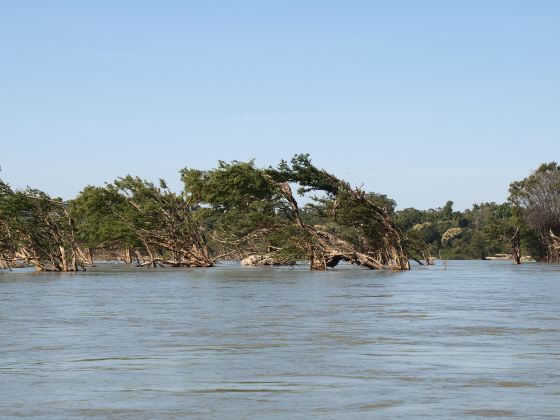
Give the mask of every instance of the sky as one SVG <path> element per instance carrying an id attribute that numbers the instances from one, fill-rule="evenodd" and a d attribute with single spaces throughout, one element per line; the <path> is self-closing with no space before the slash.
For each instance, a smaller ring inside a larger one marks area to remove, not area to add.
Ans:
<path id="1" fill-rule="evenodd" d="M 397 201 L 398 207 L 435 208 L 452 199 L 459 210 L 478 202 L 506 200 L 509 182 L 524 178 L 541 163 L 560 159 L 560 2 L 539 0 L 426 1 L 312 1 L 178 1 L 106 0 L 87 1 L 0 1 L 0 178 L 19 188 L 31 185 L 68 200 L 87 185 L 99 185 L 130 173 L 154 181 L 163 177 L 178 192 L 181 188 L 178 172 L 183 167 L 210 169 L 220 160 L 255 160 L 260 165 L 273 165 L 298 153 L 310 153 L 315 164 L 365 189 L 386 194 Z"/>

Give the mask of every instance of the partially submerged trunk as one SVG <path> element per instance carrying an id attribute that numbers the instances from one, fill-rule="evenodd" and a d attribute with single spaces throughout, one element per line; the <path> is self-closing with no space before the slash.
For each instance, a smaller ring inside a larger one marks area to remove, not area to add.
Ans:
<path id="1" fill-rule="evenodd" d="M 517 264 L 521 264 L 521 249 L 520 228 L 516 227 L 512 236 L 510 239 L 510 242 L 512 257 L 516 265 Z"/>
<path id="2" fill-rule="evenodd" d="M 429 249 L 425 249 L 427 250 L 423 251 L 423 255 L 425 262 L 426 265 L 435 265 L 435 258 L 431 256 Z"/>
<path id="3" fill-rule="evenodd" d="M 75 272 L 81 270 L 86 271 L 82 259 L 77 255 L 81 254 L 75 250 L 70 250 L 71 256 L 67 257 L 67 250 L 63 247 L 60 248 L 58 253 L 45 253 L 44 251 L 38 252 L 35 250 L 31 250 L 27 247 L 21 247 L 16 254 L 16 257 L 20 260 L 34 267 L 38 271 Z"/>
<path id="4" fill-rule="evenodd" d="M 73 221 L 70 217 L 63 203 L 45 198 L 29 197 L 38 202 L 48 203 L 49 207 L 44 210 L 41 206 L 33 217 L 43 225 L 42 230 L 28 230 L 23 228 L 18 232 L 20 239 L 15 253 L 15 257 L 32 266 L 38 271 L 76 272 L 81 269 L 85 271 L 84 260 L 84 253 L 77 243 L 75 236 L 75 230 Z"/>
<path id="5" fill-rule="evenodd" d="M 65 272 L 69 271 L 69 266 L 67 261 L 66 252 L 66 251 L 63 245 L 59 245 L 60 255 L 60 264 L 56 264 L 58 269 L 60 269 L 57 271 L 61 271 Z"/>
<path id="6" fill-rule="evenodd" d="M 155 252 L 152 246 L 150 246 L 146 240 L 143 240 L 145 251 L 146 249 L 147 256 L 142 256 L 138 251 L 136 252 L 137 260 L 142 260 L 136 265 L 139 267 L 155 268 L 168 266 L 169 267 L 211 267 L 215 265 L 209 256 L 205 247 L 199 247 L 194 244 L 192 244 L 190 249 L 181 248 L 175 249 L 172 248 L 173 244 L 166 244 L 168 248 L 164 247 L 171 256 L 165 256 Z"/>
<path id="7" fill-rule="evenodd" d="M 147 267 L 154 268 L 158 266 L 158 264 L 154 255 L 150 247 L 147 243 L 143 242 L 145 250 L 146 250 L 148 255 L 147 258 L 144 258 L 144 262 L 139 265 L 139 266 L 143 267 Z"/>
<path id="8" fill-rule="evenodd" d="M 131 264 L 132 262 L 132 258 L 131 251 L 129 247 L 125 247 L 124 251 L 123 252 L 123 257 L 122 257 L 125 264 Z"/>
<path id="9" fill-rule="evenodd" d="M 139 180 L 129 179 L 122 179 L 123 184 L 119 187 L 126 197 L 126 201 L 137 214 L 133 216 L 116 213 L 128 226 L 135 234 L 137 240 L 141 242 L 143 254 L 142 258 L 136 251 L 138 266 L 147 267 L 169 266 L 176 267 L 213 267 L 213 262 L 209 255 L 205 239 L 200 224 L 194 217 L 186 201 L 180 196 L 167 192 L 163 192 L 152 185 Z M 131 249 L 125 248 L 124 259 L 126 263 L 132 262 Z M 147 220 L 139 226 L 138 220 Z M 149 198 L 145 197 L 146 192 Z M 138 197 L 134 194 L 138 192 Z"/>
<path id="10" fill-rule="evenodd" d="M 560 262 L 560 237 L 558 236 L 550 229 L 549 231 L 543 234 L 543 241 L 546 247 L 546 262 Z"/>
<path id="11" fill-rule="evenodd" d="M 0 256 L 0 269 L 10 269 L 11 271 L 11 260 L 1 255 Z"/>
<path id="12" fill-rule="evenodd" d="M 85 262 L 90 266 L 94 264 L 93 250 L 91 248 L 87 248 L 85 252 Z"/>

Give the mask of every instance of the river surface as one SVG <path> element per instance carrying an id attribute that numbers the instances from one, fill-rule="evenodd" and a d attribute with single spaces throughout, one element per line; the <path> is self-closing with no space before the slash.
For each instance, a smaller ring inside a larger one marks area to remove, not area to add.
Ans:
<path id="1" fill-rule="evenodd" d="M 0 271 L 0 417 L 169 419 L 174 418 L 403 418 L 560 418 L 560 265 L 525 264 L 517 267 L 508 262 L 450 261 L 445 271 L 442 267 L 415 267 L 411 272 L 384 272 L 342 267 L 326 272 L 310 272 L 302 268 L 244 268 L 228 265 L 207 269 L 136 269 L 100 266 L 80 275 Z"/>

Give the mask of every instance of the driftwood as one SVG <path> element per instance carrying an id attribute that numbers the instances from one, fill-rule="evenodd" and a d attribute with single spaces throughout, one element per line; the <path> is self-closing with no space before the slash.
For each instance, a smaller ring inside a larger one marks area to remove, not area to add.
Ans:
<path id="1" fill-rule="evenodd" d="M 247 257 L 241 260 L 240 263 L 243 266 L 266 266 L 289 265 L 294 265 L 295 261 L 288 260 L 281 258 L 279 258 L 277 254 L 273 253 L 268 253 L 266 254 L 254 254 Z"/>

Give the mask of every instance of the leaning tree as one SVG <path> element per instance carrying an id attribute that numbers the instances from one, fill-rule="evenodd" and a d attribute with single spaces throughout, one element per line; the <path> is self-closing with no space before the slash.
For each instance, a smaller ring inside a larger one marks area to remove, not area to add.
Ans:
<path id="1" fill-rule="evenodd" d="M 385 196 L 367 192 L 359 188 L 352 188 L 349 183 L 313 165 L 307 153 L 293 156 L 290 163 L 283 161 L 275 168 L 266 170 L 274 180 L 281 183 L 285 198 L 290 204 L 296 224 L 305 232 L 308 257 L 312 269 L 324 269 L 335 266 L 342 260 L 372 269 L 386 269 L 405 270 L 410 268 L 408 255 L 405 249 L 405 238 L 399 227 L 393 221 L 391 215 L 395 204 Z M 334 225 L 334 230 L 329 231 L 321 226 L 310 226 L 301 220 L 297 201 L 292 196 L 290 183 L 298 185 L 300 194 L 312 192 L 320 195 L 313 197 L 315 201 L 321 201 L 326 208 L 327 221 Z"/>
<path id="2" fill-rule="evenodd" d="M 214 256 L 214 260 L 223 259 L 241 259 L 253 255 L 268 255 L 277 263 L 287 262 L 302 256 L 300 246 L 293 240 L 301 233 L 294 226 L 289 213 L 289 206 L 284 198 L 280 185 L 276 182 L 262 169 L 255 167 L 254 161 L 246 162 L 234 161 L 230 163 L 220 161 L 215 169 L 204 171 L 186 168 L 181 171 L 185 196 L 188 201 L 198 206 L 203 224 L 207 227 L 209 245 Z"/>
<path id="3" fill-rule="evenodd" d="M 132 227 L 130 222 L 132 209 L 125 197 L 117 192 L 114 188 L 87 186 L 74 199 L 69 201 L 69 212 L 75 223 L 79 243 L 84 247 L 89 264 L 93 264 L 94 254 L 100 254 L 106 257 L 115 257 L 122 260 L 126 263 L 132 263 L 132 254 L 137 255 L 142 246 L 138 239 L 135 231 Z"/>
<path id="4" fill-rule="evenodd" d="M 31 265 L 39 271 L 77 271 L 84 267 L 85 256 L 77 241 L 74 223 L 67 210 L 67 205 L 59 199 L 54 199 L 45 193 L 36 189 L 27 188 L 21 191 L 13 190 L 6 184 L 0 181 L 0 257 L 5 265 L 10 266 L 14 261 L 19 260 Z"/>
<path id="5" fill-rule="evenodd" d="M 13 192 L 9 186 L 0 179 L 0 268 L 11 268 L 12 264 L 15 259 L 16 248 L 15 239 L 10 228 L 10 220 L 9 203 L 13 195 Z"/>
<path id="6" fill-rule="evenodd" d="M 308 155 L 296 155 L 290 163 L 283 161 L 276 167 L 263 169 L 255 167 L 254 162 L 220 162 L 217 169 L 206 171 L 184 169 L 182 173 L 186 196 L 207 210 L 207 219 L 212 226 L 213 240 L 223 256 L 230 255 L 240 258 L 253 253 L 266 253 L 279 262 L 297 258 L 306 258 L 312 270 L 324 270 L 345 261 L 372 269 L 409 269 L 409 264 L 402 232 L 392 221 L 389 207 L 393 204 L 383 196 L 367 193 L 358 188 L 353 188 L 346 182 L 313 165 Z M 316 196 L 312 198 L 322 215 L 323 225 L 312 225 L 306 222 L 306 215 L 294 197 L 291 185 L 297 185 L 299 194 L 314 192 Z"/>
<path id="7" fill-rule="evenodd" d="M 127 176 L 119 179 L 107 186 L 110 193 L 116 194 L 119 199 L 111 201 L 111 210 L 116 218 L 133 233 L 145 252 L 146 256 L 145 261 L 139 265 L 154 267 L 160 265 L 191 267 L 211 267 L 213 263 L 208 253 L 207 247 L 197 208 L 187 201 L 184 196 L 173 193 L 162 179 L 158 186 L 137 177 Z"/>

